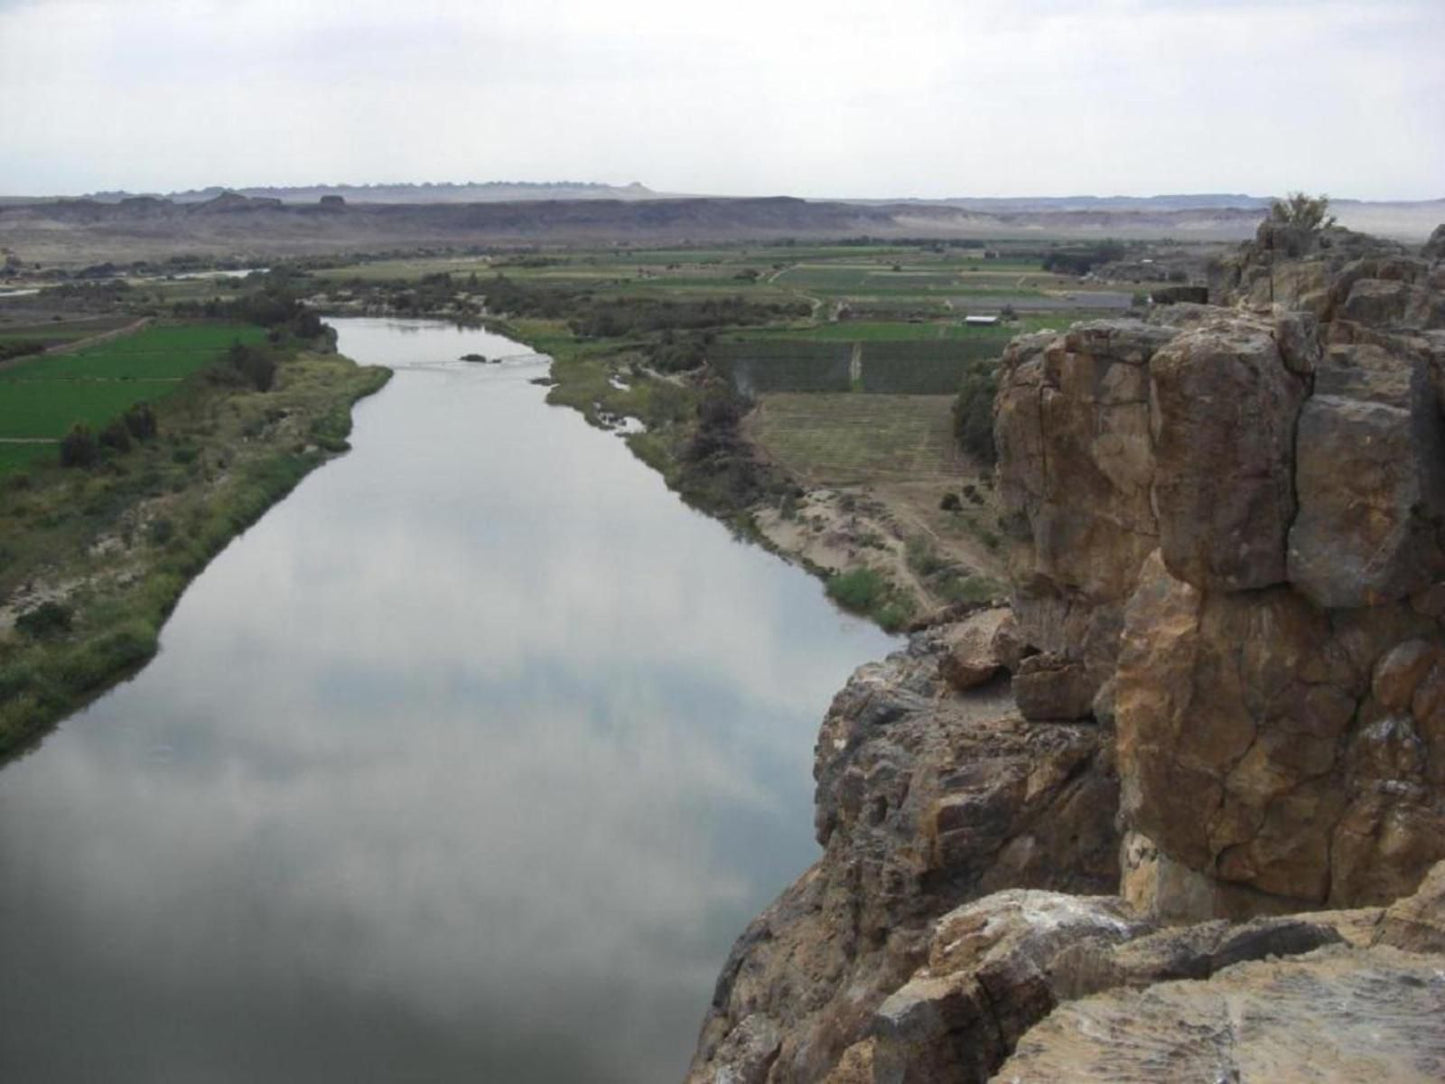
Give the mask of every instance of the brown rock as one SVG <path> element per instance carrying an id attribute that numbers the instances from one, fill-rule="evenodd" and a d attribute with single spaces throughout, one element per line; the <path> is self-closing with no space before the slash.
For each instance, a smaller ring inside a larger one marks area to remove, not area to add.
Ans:
<path id="1" fill-rule="evenodd" d="M 1305 394 L 1304 382 L 1286 368 L 1269 327 L 1238 322 L 1208 325 L 1182 334 L 1157 351 L 1149 365 L 1155 462 L 1153 495 L 1163 559 L 1175 576 L 1203 589 L 1240 590 L 1265 587 L 1285 580 L 1285 537 L 1295 511 L 1292 479 L 1295 421 Z"/>
<path id="2" fill-rule="evenodd" d="M 1333 924 L 1298 916 L 1259 919 L 1236 927 L 1221 921 L 1162 931 L 1134 916 L 1117 899 L 1010 890 L 952 911 L 936 922 L 926 967 L 879 1005 L 867 1027 L 867 1037 L 846 1053 L 839 1065 L 849 1065 L 849 1083 L 988 1081 L 1024 1034 L 1062 1003 L 1116 987 L 1142 987 L 1179 978 L 1205 979 L 1243 961 L 1302 955 L 1345 940 Z M 1337 918 L 1353 930 L 1361 926 L 1362 918 L 1346 913 Z"/>
<path id="3" fill-rule="evenodd" d="M 1004 666 L 1004 658 L 1000 652 L 999 631 L 1006 621 L 1012 620 L 1008 608 L 995 608 L 977 612 L 947 630 L 943 637 L 947 650 L 939 660 L 940 675 L 957 691 L 967 691 L 987 682 Z"/>
<path id="4" fill-rule="evenodd" d="M 1430 753 L 1410 716 L 1384 716 L 1358 730 L 1350 744 L 1347 767 L 1347 806 L 1335 827 L 1331 844 L 1333 855 L 1332 899 L 1350 903 L 1387 903 L 1413 892 L 1427 871 L 1445 856 L 1445 802 L 1439 789 L 1429 785 Z"/>
<path id="5" fill-rule="evenodd" d="M 1318 320 L 1308 312 L 1296 311 L 1281 314 L 1275 317 L 1273 336 L 1282 361 L 1291 372 L 1301 376 L 1307 376 L 1313 373 L 1320 363 L 1322 355 Z"/>
<path id="6" fill-rule="evenodd" d="M 1093 699 L 1099 687 L 1083 663 L 1050 653 L 1031 655 L 1022 660 L 1014 675 L 1013 690 L 1020 712 L 1027 719 L 1035 721 L 1068 721 L 1091 718 Z"/>
<path id="7" fill-rule="evenodd" d="M 879 1005 L 869 1025 L 874 1079 L 913 1082 L 987 1080 L 1025 1031 L 1055 1007 L 1057 1000 L 1051 988 L 1051 963 L 1065 948 L 1083 943 L 1109 945 L 1134 936 L 1148 927 L 1127 914 L 1118 900 L 1106 897 L 1076 897 L 1046 892 L 1009 891 L 949 913 L 936 924 L 927 972 L 914 978 Z"/>
<path id="8" fill-rule="evenodd" d="M 1248 962 L 1228 968 L 1206 981 L 1174 981 L 1139 991 L 1118 990 L 1066 1004 L 1027 1034 L 993 1079 L 1004 1084 L 1154 1084 L 1158 1081 L 1269 1081 L 1273 1084 L 1355 1084 L 1362 1079 L 1421 1084 L 1439 1081 L 1445 1068 L 1445 975 L 1436 961 L 1385 947 L 1365 949 L 1334 945 L 1302 957 Z"/>
<path id="9" fill-rule="evenodd" d="M 1353 283 L 1341 314 L 1343 318 L 1371 325 L 1386 325 L 1400 322 L 1404 317 L 1410 300 L 1411 286 L 1403 281 L 1387 281 L 1379 279 L 1360 279 Z"/>
<path id="10" fill-rule="evenodd" d="M 1317 605 L 1327 608 L 1370 606 L 1399 599 L 1430 586 L 1445 569 L 1445 561 L 1436 538 L 1436 525 L 1445 513 L 1445 435 L 1427 367 L 1417 359 L 1391 354 L 1374 345 L 1332 350 L 1329 361 L 1316 375 L 1316 392 L 1299 414 L 1296 479 L 1299 513 L 1289 533 L 1288 572 L 1290 581 Z"/>
<path id="11" fill-rule="evenodd" d="M 1122 609 L 1140 562 L 1157 546 L 1157 529 L 1150 497 L 1154 467 L 1149 424 L 1148 363 L 1154 352 L 1176 334 L 1176 329 L 1120 320 L 1077 325 L 1067 335 L 1022 337 L 1009 345 L 1002 362 L 995 425 L 1000 495 L 1012 526 L 1011 574 L 1015 587 L 1013 605 L 1023 640 L 1039 651 L 1065 655 L 1081 662 L 1096 690 L 1113 668 Z"/>
<path id="12" fill-rule="evenodd" d="M 1386 910 L 1379 924 L 1376 939 L 1377 943 L 1419 953 L 1445 953 L 1445 861 L 1434 866 L 1413 895 L 1399 900 Z"/>
<path id="13" fill-rule="evenodd" d="M 1013 885 L 1089 892 L 1111 891 L 1117 882 L 1117 792 L 1095 726 L 1027 723 L 1016 715 L 1006 689 L 947 696 L 937 672 L 943 637 L 921 636 L 905 651 L 860 669 L 834 701 L 821 729 L 816 754 L 816 825 L 825 856 L 747 929 L 724 968 L 689 1077 L 693 1082 L 726 1080 L 756 1061 L 757 1041 L 731 1038 L 744 1021 L 758 1015 L 775 1025 L 782 1038 L 767 1078 L 772 1083 L 819 1080 L 835 1067 L 846 1049 L 865 1038 L 873 1010 L 911 977 L 927 955 L 933 919 L 964 902 Z M 768 1034 L 755 1019 L 748 1034 Z"/>
<path id="14" fill-rule="evenodd" d="M 1169 574 L 1157 556 L 1146 565 L 1127 614 L 1116 689 L 1119 764 L 1125 818 L 1172 859 L 1202 873 L 1290 900 L 1324 902 L 1330 887 L 1330 829 L 1345 800 L 1335 773 L 1340 739 L 1351 723 L 1356 704 L 1327 620 L 1290 591 L 1280 588 L 1244 595 L 1205 595 Z M 1322 680 L 1337 673 L 1343 688 Z"/>
<path id="15" fill-rule="evenodd" d="M 1436 664 L 1445 657 L 1439 645 L 1418 638 L 1400 643 L 1380 658 L 1375 667 L 1372 678 L 1372 692 L 1375 698 L 1386 710 L 1394 712 L 1409 712 L 1418 686 Z"/>

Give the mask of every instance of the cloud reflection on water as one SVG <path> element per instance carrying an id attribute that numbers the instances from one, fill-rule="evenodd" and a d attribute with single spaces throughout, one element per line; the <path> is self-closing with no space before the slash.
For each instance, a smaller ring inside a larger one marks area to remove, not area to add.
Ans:
<path id="1" fill-rule="evenodd" d="M 417 1079 L 670 1080 L 679 1076 L 723 953 L 750 914 L 812 859 L 809 771 L 813 731 L 830 694 L 854 665 L 887 649 L 886 637 L 831 610 L 814 582 L 686 509 L 615 440 L 542 403 L 533 368 L 452 365 L 400 372 L 384 395 L 360 405 L 354 452 L 314 475 L 213 564 L 181 601 L 155 663 L 0 775 L 0 952 L 9 961 L 0 1010 L 28 1025 L 0 1036 L 0 1065 L 81 1072 L 66 1034 L 105 1054 L 107 1078 L 308 1079 L 394 1079 L 399 1065 Z M 400 336 L 381 321 L 342 321 L 342 348 L 362 360 L 445 361 L 473 348 L 494 357 L 508 344 L 484 333 L 432 328 Z"/>

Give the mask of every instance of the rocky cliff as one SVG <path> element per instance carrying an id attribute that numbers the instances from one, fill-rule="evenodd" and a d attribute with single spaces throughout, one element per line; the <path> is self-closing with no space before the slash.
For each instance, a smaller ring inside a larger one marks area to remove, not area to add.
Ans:
<path id="1" fill-rule="evenodd" d="M 1187 1079 L 1445 1079 L 1445 934 L 1445 763 L 1445 271 L 1439 234 L 1419 255 L 1340 231 L 1283 240 L 1265 227 L 1215 285 L 1222 306 L 1163 305 L 1146 319 L 1097 322 L 1013 341 L 1002 362 L 995 425 L 1011 550 L 1012 612 L 990 611 L 916 635 L 906 651 L 860 670 L 830 708 L 816 749 L 817 829 L 824 856 L 743 934 L 720 979 L 689 1079 L 696 1082 Z"/>

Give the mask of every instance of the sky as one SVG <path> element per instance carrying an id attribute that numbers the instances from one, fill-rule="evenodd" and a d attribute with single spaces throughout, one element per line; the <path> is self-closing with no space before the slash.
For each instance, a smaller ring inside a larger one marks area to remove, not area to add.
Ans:
<path id="1" fill-rule="evenodd" d="M 99 190 L 166 191 L 213 185 L 479 181 L 638 181 L 663 192 L 853 198 L 1226 192 L 1273 195 L 1299 189 L 1364 200 L 1445 198 L 1445 0 L 734 0 L 721 4 L 628 0 L 0 0 L 0 195 L 77 194 Z"/>

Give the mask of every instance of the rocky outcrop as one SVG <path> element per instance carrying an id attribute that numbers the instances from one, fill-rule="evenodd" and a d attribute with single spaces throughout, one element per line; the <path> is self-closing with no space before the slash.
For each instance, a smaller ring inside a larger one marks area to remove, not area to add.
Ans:
<path id="1" fill-rule="evenodd" d="M 834 1084 L 926 1084 L 930 1082 L 1041 1081 L 1244 1079 L 1355 1080 L 1366 1066 L 1381 1071 L 1380 1079 L 1439 1079 L 1445 1022 L 1438 1012 L 1445 989 L 1439 958 L 1415 954 L 1440 952 L 1445 919 L 1445 864 L 1439 865 L 1418 894 L 1389 908 L 1259 918 L 1237 925 L 1221 919 L 1184 927 L 1159 927 L 1116 898 L 1016 890 L 996 894 L 950 912 L 935 923 L 927 960 L 907 983 L 881 1003 L 826 1080 Z M 1293 1047 L 1315 1045 L 1343 1060 L 1291 1059 Z M 1209 1026 L 1227 1008 L 1237 1013 L 1235 1037 Z M 1271 1056 L 1300 1074 L 1297 1079 L 1264 1070 Z M 1238 1059 L 1239 1077 L 1227 1075 L 1233 1059 Z M 1409 1065 L 1420 1076 L 1396 1075 Z M 1335 1006 L 1321 1012 L 1312 998 Z M 1202 1072 L 1210 1064 L 1222 1077 Z"/>
<path id="2" fill-rule="evenodd" d="M 1005 681 L 960 696 L 938 672 L 958 641 L 947 628 L 916 636 L 908 650 L 861 668 L 835 700 L 824 721 L 816 750 L 816 829 L 825 854 L 740 937 L 719 981 L 689 1080 L 698 1081 L 816 1081 L 832 1068 L 884 998 L 901 986 L 928 957 L 934 919 L 967 901 L 1016 885 L 1085 893 L 1111 892 L 1117 883 L 1116 785 L 1098 727 L 1084 724 L 1032 724 L 1014 712 Z"/>
<path id="3" fill-rule="evenodd" d="M 1159 916 L 1178 920 L 1385 902 L 1409 891 L 1445 850 L 1445 765 L 1427 679 L 1444 642 L 1439 621 L 1445 588 L 1445 428 L 1441 413 L 1441 266 L 1395 251 L 1361 252 L 1352 240 L 1346 261 L 1337 247 L 1311 257 L 1322 269 L 1315 311 L 1208 310 L 1165 311 L 1152 322 L 1118 321 L 1079 325 L 1064 335 L 1016 339 L 1004 357 L 996 417 L 1001 492 L 1017 544 L 1011 561 L 1019 635 L 1036 652 L 1015 677 L 1022 712 L 1032 718 L 1098 715 L 1116 724 L 1123 818 L 1132 842 L 1125 861 L 1125 896 Z M 1428 691 L 1383 702 L 1375 675 L 1408 653 L 1407 681 Z M 1034 680 L 1047 680 L 1047 695 L 1032 695 Z"/>
<path id="4" fill-rule="evenodd" d="M 906 651 L 858 672 L 827 713 L 816 751 L 818 862 L 746 931 L 720 979 L 689 1080 L 869 1084 L 937 1081 L 1445 1079 L 1445 420 L 1445 283 L 1437 244 L 1418 257 L 1338 230 L 1300 240 L 1300 260 L 1252 245 L 1232 271 L 1237 310 L 1181 302 L 1142 320 L 1099 321 L 1013 341 L 1003 359 L 996 410 L 999 485 L 1011 547 L 1012 614 L 993 608 L 917 634 Z M 1286 306 L 1254 307 L 1268 275 Z"/>
<path id="5" fill-rule="evenodd" d="M 1386 948 L 1362 950 L 1334 946 L 1294 961 L 1263 960 L 1238 965 L 1205 982 L 1173 982 L 1138 991 L 1118 991 L 1066 1005 L 1028 1035 L 993 1079 L 1008 1084 L 1151 1084 L 1163 1080 L 1304 1082 L 1381 1080 L 1409 1084 L 1432 1084 L 1445 1076 L 1445 981 L 1439 962 Z"/>

